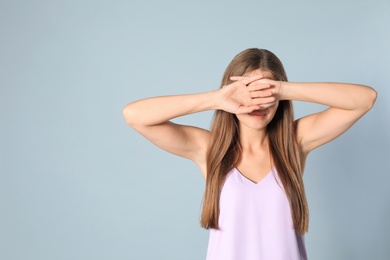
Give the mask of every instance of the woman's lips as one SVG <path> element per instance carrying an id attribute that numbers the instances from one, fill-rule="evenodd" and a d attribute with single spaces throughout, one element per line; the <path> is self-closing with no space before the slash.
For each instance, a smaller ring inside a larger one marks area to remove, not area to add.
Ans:
<path id="1" fill-rule="evenodd" d="M 252 116 L 257 116 L 262 117 L 260 116 L 264 116 L 267 114 L 263 111 L 254 111 L 248 114 Z"/>

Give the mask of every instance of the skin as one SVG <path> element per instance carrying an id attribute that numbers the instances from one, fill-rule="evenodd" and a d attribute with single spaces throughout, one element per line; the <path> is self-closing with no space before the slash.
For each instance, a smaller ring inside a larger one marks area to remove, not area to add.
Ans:
<path id="1" fill-rule="evenodd" d="M 296 100 L 316 103 L 328 106 L 326 110 L 303 117 L 297 120 L 297 137 L 300 151 L 305 158 L 314 149 L 338 137 L 347 130 L 372 107 L 378 94 L 370 87 L 356 84 L 336 83 L 300 83 L 275 81 L 271 72 L 258 69 L 239 77 L 231 77 L 234 82 L 217 90 L 204 93 L 149 98 L 128 104 L 123 110 L 123 115 L 127 123 L 146 138 L 159 147 L 171 153 L 194 161 L 199 167 L 204 177 L 206 178 L 206 153 L 210 137 L 210 131 L 192 126 L 180 125 L 169 121 L 172 119 L 181 116 L 208 110 L 222 110 L 236 114 L 239 121 L 240 139 L 242 147 L 242 159 L 236 166 L 242 174 L 254 182 L 260 182 L 274 166 L 269 153 L 266 126 L 272 119 L 277 107 L 279 100 Z"/>
<path id="2" fill-rule="evenodd" d="M 240 138 L 240 142 L 242 146 L 242 156 L 236 167 L 246 178 L 256 183 L 260 181 L 269 173 L 273 166 L 273 164 L 269 150 L 268 136 L 266 131 L 266 127 L 273 118 L 278 106 L 278 100 L 275 96 L 275 100 L 269 103 L 263 104 L 250 113 L 236 114 L 239 121 Z M 273 97 L 273 92 L 272 85 L 255 81 L 248 86 L 261 85 L 263 89 L 251 93 L 251 98 L 266 97 Z M 274 76 L 268 71 L 257 70 L 250 73 L 244 74 L 244 77 L 233 77 L 232 80 L 241 80 L 246 78 L 246 77 L 259 75 L 262 79 L 269 79 L 273 80 Z"/>

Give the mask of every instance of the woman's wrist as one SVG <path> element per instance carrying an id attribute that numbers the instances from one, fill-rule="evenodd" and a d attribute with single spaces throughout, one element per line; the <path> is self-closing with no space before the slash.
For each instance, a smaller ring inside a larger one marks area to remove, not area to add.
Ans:
<path id="1" fill-rule="evenodd" d="M 219 88 L 219 89 L 209 92 L 210 93 L 211 101 L 210 105 L 212 110 L 219 110 L 223 109 L 223 103 L 225 99 L 225 91 L 223 88 Z"/>
<path id="2" fill-rule="evenodd" d="M 279 85 L 277 89 L 277 98 L 280 100 L 287 100 L 287 98 L 285 94 L 286 90 L 286 88 L 289 88 L 285 86 L 288 85 L 288 82 L 284 81 L 279 81 Z"/>

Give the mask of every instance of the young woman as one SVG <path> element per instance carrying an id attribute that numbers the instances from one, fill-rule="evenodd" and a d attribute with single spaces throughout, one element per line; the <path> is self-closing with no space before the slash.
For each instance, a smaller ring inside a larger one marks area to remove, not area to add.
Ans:
<path id="1" fill-rule="evenodd" d="M 307 259 L 303 236 L 308 229 L 308 207 L 304 189 L 303 172 L 307 155 L 314 149 L 336 138 L 349 128 L 373 106 L 377 95 L 372 88 L 360 85 L 337 83 L 296 83 L 288 82 L 282 63 L 271 51 L 256 49 L 247 49 L 236 56 L 228 66 L 223 76 L 221 89 L 204 93 L 150 98 L 128 104 L 122 111 L 127 123 L 157 146 L 169 152 L 194 161 L 199 167 L 206 181 L 201 220 L 201 226 L 210 229 L 210 235 L 207 256 L 207 260 L 260 260 Z M 181 125 L 170 122 L 173 118 L 206 110 L 216 110 L 212 126 L 210 131 L 192 126 Z M 323 111 L 293 121 L 292 100 L 306 101 L 325 105 L 330 107 Z"/>

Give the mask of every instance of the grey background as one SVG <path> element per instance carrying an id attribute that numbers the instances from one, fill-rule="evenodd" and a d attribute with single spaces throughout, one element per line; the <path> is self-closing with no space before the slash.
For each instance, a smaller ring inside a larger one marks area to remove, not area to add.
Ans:
<path id="1" fill-rule="evenodd" d="M 310 231 L 306 237 L 307 248 L 310 259 L 390 259 L 390 204 L 389 175 L 390 28 L 390 4 L 389 0 L 273 1 L 108 1 L 65 0 L 9 1 L 2 0 L 0 7 L 0 259 L 205 259 L 208 232 L 200 228 L 199 220 L 204 182 L 199 171 L 193 163 L 166 153 L 153 146 L 126 125 L 121 114 L 122 108 L 129 102 L 150 96 L 209 91 L 217 88 L 224 69 L 236 53 L 249 47 L 267 48 L 278 55 L 285 65 L 290 81 L 335 81 L 368 84 L 380 93 L 375 107 L 348 132 L 335 141 L 313 152 L 309 157 L 305 175 L 306 188 L 311 211 Z M 206 112 L 175 120 L 181 122 L 209 128 L 212 112 Z M 318 105 L 295 103 L 297 117 L 323 109 Z"/>

